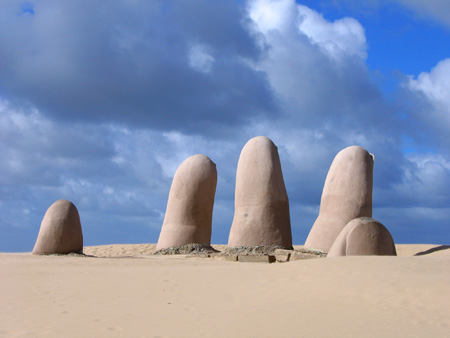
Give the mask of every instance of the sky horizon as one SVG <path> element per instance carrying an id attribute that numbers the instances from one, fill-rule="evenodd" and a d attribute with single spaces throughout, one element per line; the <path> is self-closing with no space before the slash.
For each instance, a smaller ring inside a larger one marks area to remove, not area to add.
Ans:
<path id="1" fill-rule="evenodd" d="M 190 156 L 203 153 L 216 163 L 218 176 L 213 218 L 212 243 L 226 244 L 234 213 L 234 189 L 236 169 L 240 152 L 248 140 L 259 135 L 267 136 L 277 145 L 290 204 L 291 224 L 294 244 L 303 244 L 319 212 L 320 199 L 327 172 L 336 154 L 348 146 L 359 145 L 374 155 L 373 216 L 388 228 L 396 243 L 450 244 L 450 34 L 450 3 L 443 0 L 372 0 L 360 3 L 348 0 L 297 1 L 275 0 L 110 1 L 106 8 L 103 2 L 38 0 L 0 2 L 0 156 L 0 252 L 27 252 L 32 251 L 44 213 L 57 199 L 68 199 L 76 205 L 80 213 L 85 245 L 156 243 L 161 229 L 172 178 L 179 165 Z"/>

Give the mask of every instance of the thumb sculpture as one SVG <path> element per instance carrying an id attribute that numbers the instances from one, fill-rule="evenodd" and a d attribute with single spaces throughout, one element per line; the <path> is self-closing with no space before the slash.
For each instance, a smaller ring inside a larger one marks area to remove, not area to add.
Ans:
<path id="1" fill-rule="evenodd" d="M 52 204 L 48 209 L 44 215 L 36 242 L 32 253 L 35 255 L 59 254 L 78 253 L 82 253 L 83 249 L 83 238 L 81 224 L 79 214 L 75 205 L 70 201 L 61 199 Z"/>
<path id="2" fill-rule="evenodd" d="M 292 248 L 292 239 L 289 208 L 289 202 L 285 186 L 277 147 L 268 137 L 260 136 L 248 141 L 241 152 L 236 173 L 235 206 L 235 213 L 229 236 L 228 245 L 236 247 L 241 246 L 280 246 L 286 248 Z"/>
<path id="3" fill-rule="evenodd" d="M 199 244 L 210 245 L 211 240 L 213 207 L 217 181 L 217 176 L 216 165 L 207 156 L 198 154 L 187 158 L 179 167 L 175 173 L 169 195 L 165 217 L 157 245 L 158 250 L 192 243 Z"/>
<path id="4" fill-rule="evenodd" d="M 344 149 L 337 154 L 332 163 L 326 178 L 321 199 L 319 215 L 314 224 L 306 240 L 304 247 L 328 252 L 333 243 L 346 224 L 351 220 L 360 217 L 372 217 L 372 202 L 373 170 L 374 160 L 373 155 L 369 154 L 366 150 L 358 146 L 351 146 Z"/>
<path id="5" fill-rule="evenodd" d="M 341 232 L 331 247 L 327 257 L 347 256 L 358 255 L 385 255 L 396 256 L 396 248 L 392 236 L 385 226 L 376 220 L 367 217 L 363 217 L 352 220 L 348 223 Z"/>

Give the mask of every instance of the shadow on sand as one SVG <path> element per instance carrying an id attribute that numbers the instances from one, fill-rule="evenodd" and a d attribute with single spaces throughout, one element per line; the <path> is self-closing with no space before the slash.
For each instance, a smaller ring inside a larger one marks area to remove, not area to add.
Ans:
<path id="1" fill-rule="evenodd" d="M 429 249 L 428 250 L 416 253 L 414 256 L 420 256 L 430 254 L 438 251 L 450 249 L 450 245 L 442 245 L 440 246 L 439 246 Z"/>

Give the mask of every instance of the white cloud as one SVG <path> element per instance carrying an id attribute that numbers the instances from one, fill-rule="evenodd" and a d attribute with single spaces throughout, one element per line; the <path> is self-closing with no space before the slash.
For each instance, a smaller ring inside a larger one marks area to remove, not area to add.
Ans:
<path id="1" fill-rule="evenodd" d="M 322 15 L 303 5 L 297 5 L 300 19 L 299 26 L 300 31 L 307 35 L 313 43 L 318 45 L 326 51 L 332 58 L 340 58 L 342 55 L 355 56 L 363 60 L 367 59 L 367 49 L 365 33 L 363 26 L 357 20 L 348 17 L 331 22 L 328 22 Z"/>
<path id="2" fill-rule="evenodd" d="M 271 31 L 276 30 L 281 32 L 285 32 L 291 29 L 291 25 L 296 19 L 296 6 L 294 1 L 286 0 L 254 0 L 249 2 L 249 16 L 258 26 L 259 31 L 265 34 L 269 33 Z"/>
<path id="3" fill-rule="evenodd" d="M 412 90 L 419 91 L 426 95 L 431 102 L 442 109 L 448 112 L 447 118 L 450 118 L 450 58 L 448 58 L 439 62 L 430 72 L 423 72 L 418 75 L 416 79 L 410 78 L 408 85 Z"/>
<path id="4" fill-rule="evenodd" d="M 209 73 L 212 69 L 215 60 L 211 53 L 209 48 L 203 45 L 196 45 L 191 47 L 189 51 L 188 59 L 190 67 L 195 70 L 204 73 Z"/>
<path id="5" fill-rule="evenodd" d="M 304 6 L 296 4 L 294 0 L 280 0 L 276 1 L 257 0 L 250 2 L 248 9 L 249 16 L 254 22 L 254 35 L 263 40 L 266 50 L 265 56 L 252 64 L 256 69 L 265 73 L 282 106 L 282 114 L 287 115 L 304 128 L 332 125 L 342 122 L 360 125 L 362 120 L 370 120 L 375 118 L 375 112 L 384 109 L 379 90 L 371 81 L 364 59 L 366 55 L 366 42 L 364 29 L 356 20 L 349 18 L 329 22 L 318 13 Z"/>
<path id="6" fill-rule="evenodd" d="M 327 21 L 322 15 L 303 5 L 297 4 L 292 0 L 255 0 L 250 2 L 249 11 L 249 17 L 257 24 L 258 30 L 266 36 L 266 37 L 278 31 L 277 38 L 285 39 L 287 34 L 293 37 L 297 34 L 303 34 L 307 36 L 313 44 L 317 45 L 325 51 L 330 58 L 339 59 L 345 56 L 355 56 L 364 60 L 367 56 L 367 48 L 364 27 L 356 20 L 348 17 L 331 22 Z"/>
<path id="7" fill-rule="evenodd" d="M 404 85 L 416 96 L 416 100 L 420 101 L 420 95 L 426 99 L 426 104 L 419 105 L 415 110 L 416 116 L 421 120 L 423 124 L 432 127 L 431 132 L 440 137 L 441 141 L 446 146 L 450 145 L 450 138 L 449 134 L 450 126 L 450 58 L 439 62 L 430 72 L 423 72 L 417 76 L 417 79 L 410 77 Z"/>

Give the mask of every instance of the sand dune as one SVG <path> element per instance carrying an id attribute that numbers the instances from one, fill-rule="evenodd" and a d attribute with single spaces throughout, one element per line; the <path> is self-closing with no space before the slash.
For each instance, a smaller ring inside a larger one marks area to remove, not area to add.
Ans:
<path id="1" fill-rule="evenodd" d="M 172 257 L 148 256 L 156 249 L 154 244 L 114 245 L 84 248 L 86 254 L 107 257 L 35 256 L 28 253 L 18 254 L 0 253 L 0 319 L 0 337 L 281 337 L 450 337 L 450 247 L 433 245 L 397 245 L 398 257 L 351 257 L 323 258 L 272 264 L 231 262 Z"/>

